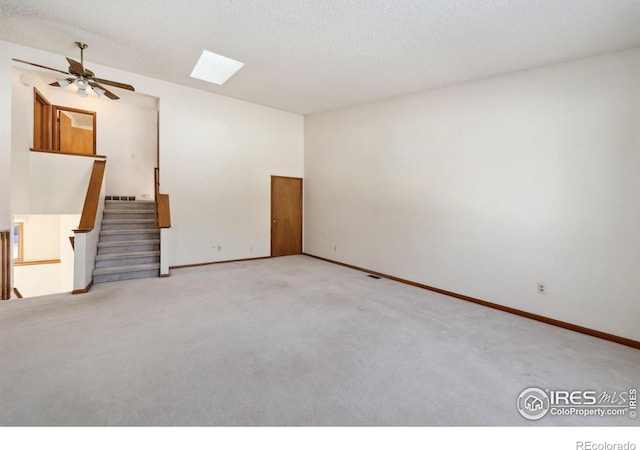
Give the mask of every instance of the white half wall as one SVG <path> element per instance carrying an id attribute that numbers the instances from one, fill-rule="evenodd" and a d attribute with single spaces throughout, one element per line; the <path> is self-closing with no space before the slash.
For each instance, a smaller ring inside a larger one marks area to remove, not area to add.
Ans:
<path id="1" fill-rule="evenodd" d="M 562 64 L 305 117 L 305 252 L 514 308 L 640 341 L 640 255 L 638 250 L 640 239 L 640 50 L 635 50 Z M 546 283 L 547 295 L 537 294 L 537 281 Z"/>
<path id="2" fill-rule="evenodd" d="M 93 229 L 87 233 L 74 232 L 74 252 L 73 291 L 83 291 L 92 284 L 93 280 L 92 276 L 95 265 L 95 260 L 98 250 L 98 246 L 105 204 L 105 188 L 106 180 L 103 178 L 96 216 L 96 222 Z"/>
<path id="3" fill-rule="evenodd" d="M 94 159 L 67 155 L 32 152 L 26 152 L 29 163 L 27 172 L 23 172 L 20 178 L 26 183 L 25 188 L 26 195 L 19 195 L 13 205 L 14 213 L 19 214 L 81 214 L 93 166 Z"/>

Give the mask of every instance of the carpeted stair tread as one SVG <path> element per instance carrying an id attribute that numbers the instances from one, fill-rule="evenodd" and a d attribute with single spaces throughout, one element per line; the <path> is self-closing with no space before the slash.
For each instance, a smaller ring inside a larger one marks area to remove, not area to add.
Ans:
<path id="1" fill-rule="evenodd" d="M 99 242 L 97 247 L 106 247 L 127 246 L 141 245 L 150 244 L 155 244 L 160 245 L 160 239 L 155 239 L 153 240 L 147 240 L 125 241 L 119 241 Z"/>
<path id="2" fill-rule="evenodd" d="M 106 206 L 123 205 L 149 205 L 153 206 L 155 202 L 151 200 L 139 200 L 133 201 L 111 200 L 106 200 L 106 203 L 105 201 Z"/>
<path id="3" fill-rule="evenodd" d="M 122 273 L 131 272 L 151 270 L 160 269 L 160 263 L 151 263 L 149 264 L 132 265 L 126 266 L 121 266 L 107 267 L 94 269 L 93 276 L 104 274 Z"/>
<path id="4" fill-rule="evenodd" d="M 106 208 L 104 211 L 111 214 L 140 214 L 144 213 L 148 214 L 152 214 L 156 211 L 153 209 L 133 209 L 135 208 L 124 209 Z"/>
<path id="5" fill-rule="evenodd" d="M 155 233 L 159 234 L 161 229 L 124 229 L 122 230 L 101 230 L 99 235 L 119 235 L 134 234 L 138 234 L 142 232 L 147 233 Z"/>
<path id="6" fill-rule="evenodd" d="M 154 219 L 107 219 L 102 221 L 103 224 L 122 224 L 143 223 L 154 223 Z"/>
<path id="7" fill-rule="evenodd" d="M 160 250 L 154 251 L 136 252 L 120 253 L 104 254 L 100 254 L 96 256 L 96 261 L 103 260 L 122 259 L 142 257 L 151 257 L 160 255 Z"/>

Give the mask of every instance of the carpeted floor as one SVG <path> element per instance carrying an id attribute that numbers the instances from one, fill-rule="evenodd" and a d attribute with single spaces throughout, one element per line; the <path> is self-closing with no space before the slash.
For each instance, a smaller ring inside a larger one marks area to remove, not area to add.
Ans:
<path id="1" fill-rule="evenodd" d="M 303 256 L 295 256 L 174 270 L 170 278 L 133 280 L 95 285 L 87 295 L 64 294 L 0 302 L 0 425 L 312 425 L 416 425 L 420 426 L 509 425 L 638 425 L 640 421 L 624 417 L 547 416 L 535 422 L 522 418 L 515 407 L 518 396 L 525 387 L 618 391 L 640 386 L 640 351 L 387 280 L 369 278 L 364 273 Z"/>

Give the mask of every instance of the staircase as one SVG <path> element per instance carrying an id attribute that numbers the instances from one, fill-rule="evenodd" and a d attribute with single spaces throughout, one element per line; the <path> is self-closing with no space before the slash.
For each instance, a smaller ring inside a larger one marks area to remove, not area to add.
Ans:
<path id="1" fill-rule="evenodd" d="M 97 283 L 147 277 L 158 277 L 160 270 L 160 230 L 155 226 L 153 201 L 122 201 L 106 200 L 93 276 L 93 282 Z"/>

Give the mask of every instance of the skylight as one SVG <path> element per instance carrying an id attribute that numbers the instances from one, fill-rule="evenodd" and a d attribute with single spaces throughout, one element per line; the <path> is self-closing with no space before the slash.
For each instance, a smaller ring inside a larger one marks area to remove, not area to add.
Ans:
<path id="1" fill-rule="evenodd" d="M 246 64 L 206 50 L 203 51 L 191 74 L 191 77 L 220 85 L 223 84 L 241 68 Z"/>

